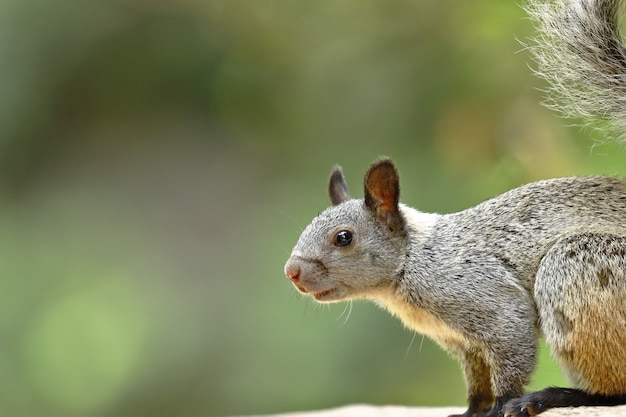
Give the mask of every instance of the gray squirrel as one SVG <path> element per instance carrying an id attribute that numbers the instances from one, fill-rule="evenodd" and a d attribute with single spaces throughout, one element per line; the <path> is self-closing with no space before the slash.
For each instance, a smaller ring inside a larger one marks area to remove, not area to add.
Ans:
<path id="1" fill-rule="evenodd" d="M 544 180 L 521 186 L 464 211 L 451 214 L 428 214 L 399 203 L 399 176 L 391 159 L 381 158 L 371 165 L 365 176 L 364 199 L 351 199 L 341 168 L 335 166 L 329 180 L 329 194 L 332 206 L 320 213 L 302 233 L 285 266 L 285 274 L 300 292 L 312 295 L 318 302 L 334 302 L 358 298 L 372 300 L 399 318 L 409 328 L 429 336 L 460 360 L 467 386 L 469 407 L 462 416 L 511 417 L 535 415 L 551 407 L 626 404 L 626 181 L 610 177 L 574 177 Z M 618 0 L 560 0 L 551 2 L 529 1 L 527 7 L 540 32 L 533 50 L 540 72 L 553 86 L 551 97 L 570 102 L 562 108 L 566 113 L 592 117 L 614 115 L 613 126 L 626 125 L 626 51 L 617 25 Z M 553 387 L 525 394 L 524 390 L 535 367 L 538 338 L 544 337 L 555 359 L 578 388 L 570 389 Z"/>

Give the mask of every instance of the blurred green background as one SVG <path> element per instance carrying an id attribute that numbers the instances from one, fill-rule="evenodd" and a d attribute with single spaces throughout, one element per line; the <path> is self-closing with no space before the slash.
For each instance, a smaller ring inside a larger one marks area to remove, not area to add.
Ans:
<path id="1" fill-rule="evenodd" d="M 430 341 L 408 331 L 386 313 L 366 303 L 319 306 L 297 293 L 283 276 L 282 267 L 301 230 L 312 217 L 327 206 L 326 181 L 332 164 L 342 163 L 354 195 L 361 196 L 361 178 L 369 163 L 382 153 L 393 157 L 400 168 L 404 202 L 425 211 L 455 212 L 522 183 L 545 177 L 592 173 L 623 174 L 624 152 L 617 146 L 594 144 L 590 136 L 540 106 L 542 83 L 530 74 L 528 54 L 516 39 L 527 39 L 533 27 L 515 1 L 387 0 L 183 0 L 179 1 L 59 0 L 52 2 L 8 0 L 0 2 L 0 275 L 0 415 L 13 416 L 216 416 L 314 409 L 356 402 L 420 405 L 464 404 L 464 386 L 457 364 Z M 534 386 L 564 383 L 545 353 Z"/>

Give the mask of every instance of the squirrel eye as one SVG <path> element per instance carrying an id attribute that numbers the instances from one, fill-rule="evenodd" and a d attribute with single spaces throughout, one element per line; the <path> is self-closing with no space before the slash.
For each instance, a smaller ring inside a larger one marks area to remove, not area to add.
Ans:
<path id="1" fill-rule="evenodd" d="M 346 230 L 342 230 L 337 233 L 335 237 L 335 245 L 339 247 L 344 247 L 350 245 L 352 242 L 353 237 L 351 232 Z"/>

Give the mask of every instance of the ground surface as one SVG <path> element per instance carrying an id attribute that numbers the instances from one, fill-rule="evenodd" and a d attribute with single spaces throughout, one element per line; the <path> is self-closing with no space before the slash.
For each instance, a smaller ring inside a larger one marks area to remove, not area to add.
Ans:
<path id="1" fill-rule="evenodd" d="M 327 410 L 299 412 L 273 415 L 276 417 L 446 417 L 452 414 L 461 414 L 466 409 L 457 407 L 444 407 L 430 408 L 391 406 L 351 405 Z M 616 407 L 586 407 L 553 409 L 541 414 L 541 417 L 626 417 L 626 406 L 618 406 Z"/>

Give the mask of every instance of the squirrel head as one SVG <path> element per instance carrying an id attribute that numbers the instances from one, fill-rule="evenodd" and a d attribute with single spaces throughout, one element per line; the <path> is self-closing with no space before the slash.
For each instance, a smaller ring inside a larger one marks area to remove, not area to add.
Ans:
<path id="1" fill-rule="evenodd" d="M 334 166 L 329 181 L 329 194 L 332 205 L 316 217 L 302 233 L 285 266 L 285 274 L 299 291 L 312 295 L 318 302 L 331 302 L 357 298 L 375 297 L 378 292 L 392 286 L 403 262 L 407 238 L 406 223 L 399 206 L 399 177 L 393 162 L 387 158 L 381 158 L 373 163 L 367 171 L 364 182 L 365 194 L 364 199 L 351 199 L 341 167 Z"/>

